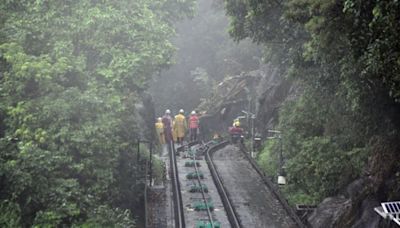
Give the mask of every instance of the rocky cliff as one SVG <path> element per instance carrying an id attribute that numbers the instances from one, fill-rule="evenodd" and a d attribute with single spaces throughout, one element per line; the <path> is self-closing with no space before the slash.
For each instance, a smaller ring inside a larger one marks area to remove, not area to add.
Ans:
<path id="1" fill-rule="evenodd" d="M 294 98 L 298 92 L 298 87 L 291 81 L 280 77 L 278 70 L 270 65 L 261 65 L 260 69 L 225 78 L 222 82 L 218 84 L 210 98 L 204 101 L 198 106 L 197 110 L 205 111 L 205 115 L 202 116 L 203 124 L 207 131 L 207 133 L 212 131 L 217 132 L 224 132 L 232 123 L 233 119 L 241 116 L 247 121 L 246 111 L 256 114 L 255 124 L 256 132 L 265 133 L 268 128 L 272 128 L 274 124 L 277 120 L 279 108 L 285 100 Z"/>
<path id="2" fill-rule="evenodd" d="M 363 228 L 398 227 L 392 222 L 383 220 L 374 210 L 374 207 L 380 206 L 380 202 L 385 201 L 397 201 L 400 197 L 400 166 L 398 162 L 400 158 L 400 143 L 398 138 L 384 138 L 375 139 L 372 153 L 364 173 L 360 178 L 352 182 L 345 190 L 342 195 L 337 196 L 325 199 L 308 219 L 308 221 L 312 227 L 340 228 L 340 227 Z"/>
<path id="3" fill-rule="evenodd" d="M 383 220 L 374 212 L 374 207 L 379 206 L 381 201 L 400 200 L 400 166 L 398 162 L 400 158 L 400 138 L 381 137 L 374 139 L 371 156 L 362 176 L 355 180 L 337 196 L 333 196 L 322 201 L 315 211 L 307 218 L 311 227 L 363 228 L 394 227 L 392 223 Z M 210 136 L 212 132 L 226 132 L 227 128 L 231 125 L 234 118 L 244 115 L 242 110 L 256 113 L 255 127 L 257 132 L 265 135 L 267 129 L 272 129 L 277 122 L 279 108 L 288 100 L 295 99 L 301 92 L 301 88 L 295 82 L 281 77 L 277 69 L 268 64 L 262 66 L 257 70 L 227 78 L 218 85 L 211 96 L 199 106 L 198 110 L 206 111 L 202 117 L 203 133 Z"/>

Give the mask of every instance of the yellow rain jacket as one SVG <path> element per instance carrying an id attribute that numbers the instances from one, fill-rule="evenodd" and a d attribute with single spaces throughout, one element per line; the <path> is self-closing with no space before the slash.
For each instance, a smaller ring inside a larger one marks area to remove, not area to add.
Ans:
<path id="1" fill-rule="evenodd" d="M 159 141 L 161 144 L 165 144 L 164 128 L 164 126 L 162 122 L 160 121 L 159 121 L 155 123 L 156 130 Z"/>
<path id="2" fill-rule="evenodd" d="M 185 116 L 181 114 L 179 114 L 175 116 L 174 127 L 174 132 L 176 135 L 176 137 L 183 138 L 187 129 L 187 125 Z"/>
<path id="3" fill-rule="evenodd" d="M 232 126 L 236 127 L 234 126 L 239 127 L 240 125 L 240 120 L 239 119 L 235 119 L 233 122 L 233 124 Z"/>

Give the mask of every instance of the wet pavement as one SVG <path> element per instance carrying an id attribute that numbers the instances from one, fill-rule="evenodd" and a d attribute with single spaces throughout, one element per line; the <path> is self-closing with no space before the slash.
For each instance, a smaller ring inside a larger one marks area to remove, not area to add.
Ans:
<path id="1" fill-rule="evenodd" d="M 225 187 L 229 193 L 230 197 L 237 212 L 238 212 L 239 218 L 243 227 L 262 228 L 294 228 L 298 226 L 295 223 L 273 193 L 264 183 L 261 177 L 253 168 L 250 163 L 241 152 L 237 146 L 229 145 L 214 153 L 213 159 Z"/>

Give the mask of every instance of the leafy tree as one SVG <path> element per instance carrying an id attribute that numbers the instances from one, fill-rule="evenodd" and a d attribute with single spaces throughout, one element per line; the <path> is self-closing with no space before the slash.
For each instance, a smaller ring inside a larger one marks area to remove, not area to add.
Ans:
<path id="1" fill-rule="evenodd" d="M 170 41 L 174 33 L 173 21 L 192 13 L 193 1 L 158 0 L 120 1 L 10 1 L 0 2 L 0 115 L 1 119 L 0 146 L 0 210 L 2 214 L 2 225 L 11 227 L 17 224 L 23 226 L 114 226 L 129 227 L 134 226 L 132 214 L 142 193 L 138 176 L 143 174 L 141 165 L 143 159 L 137 160 L 131 155 L 135 150 L 134 144 L 144 126 L 140 124 L 138 111 L 136 105 L 142 101 L 143 91 L 147 89 L 152 75 L 169 64 L 174 48 Z M 133 203 L 123 203 L 123 197 Z M 123 166 L 125 160 L 130 161 Z"/>
<path id="2" fill-rule="evenodd" d="M 207 97 L 213 88 L 209 85 L 205 87 L 199 87 L 197 78 L 191 73 L 197 71 L 197 69 L 204 69 L 204 74 L 208 75 L 209 81 L 221 81 L 225 76 L 239 74 L 243 71 L 247 71 L 257 68 L 259 64 L 258 58 L 261 54 L 259 48 L 248 40 L 237 43 L 231 40 L 226 32 L 228 25 L 228 20 L 223 12 L 223 8 L 220 1 L 210 0 L 206 0 L 197 2 L 197 12 L 194 17 L 180 22 L 176 24 L 178 36 L 173 40 L 178 48 L 175 58 L 176 64 L 169 69 L 162 72 L 152 85 L 151 91 L 156 104 L 157 113 L 163 113 L 166 108 L 170 109 L 175 112 L 182 108 L 189 112 L 198 106 L 200 100 Z"/>
<path id="3" fill-rule="evenodd" d="M 264 58 L 274 63 L 281 68 L 282 77 L 288 77 L 298 81 L 304 91 L 298 100 L 288 102 L 282 110 L 278 126 L 284 131 L 284 148 L 289 180 L 288 193 L 291 199 L 317 203 L 324 197 L 336 194 L 361 173 L 371 152 L 372 138 L 385 138 L 389 139 L 398 134 L 399 124 L 396 117 L 399 113 L 398 95 L 399 55 L 400 51 L 398 37 L 400 27 L 399 22 L 399 1 L 332 1 L 328 0 L 246 1 L 225 0 L 227 12 L 231 19 L 231 35 L 238 40 L 248 37 L 266 46 L 267 54 Z M 267 147 L 266 154 L 272 154 Z"/>

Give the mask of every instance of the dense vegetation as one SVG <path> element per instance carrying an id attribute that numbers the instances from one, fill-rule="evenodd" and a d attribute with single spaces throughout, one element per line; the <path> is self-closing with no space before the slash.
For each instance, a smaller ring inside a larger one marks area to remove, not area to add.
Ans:
<path id="1" fill-rule="evenodd" d="M 395 175 L 398 165 L 390 161 L 396 153 L 396 146 L 390 148 L 386 145 L 398 145 L 399 134 L 400 94 L 400 42 L 398 38 L 400 34 L 400 2 L 396 0 L 381 1 L 341 0 L 323 0 L 247 1 L 225 0 L 227 12 L 231 19 L 230 33 L 237 41 L 249 37 L 255 42 L 263 44 L 266 50 L 265 59 L 276 64 L 281 69 L 282 75 L 298 82 L 303 92 L 297 100 L 287 102 L 280 113 L 280 120 L 277 126 L 283 133 L 283 146 L 289 183 L 286 191 L 292 202 L 316 203 L 325 197 L 335 195 L 364 171 L 368 173 L 367 160 L 382 155 L 390 162 L 377 165 L 385 168 L 386 174 L 380 177 Z M 272 170 L 277 158 L 276 153 L 277 146 L 270 142 L 260 156 L 260 163 L 268 170 Z M 382 198 L 396 198 L 398 186 L 380 189 Z"/>
<path id="2" fill-rule="evenodd" d="M 193 13 L 193 1 L 158 0 L 80 1 L 31 1 L 9 0 L 0 2 L 0 227 L 36 226 L 41 227 L 72 226 L 99 227 L 134 227 L 135 209 L 143 192 L 140 184 L 143 180 L 143 159 L 136 159 L 134 144 L 144 126 L 139 124 L 137 105 L 152 76 L 171 63 L 170 59 L 174 51 L 174 47 L 170 40 L 174 33 L 173 21 Z"/>
<path id="3" fill-rule="evenodd" d="M 163 71 L 157 81 L 152 84 L 151 92 L 154 98 L 155 105 L 158 113 L 162 114 L 164 110 L 168 108 L 175 112 L 182 108 L 189 112 L 194 108 L 198 106 L 202 99 L 208 98 L 214 86 L 225 77 L 239 74 L 243 71 L 247 71 L 255 69 L 259 66 L 260 49 L 249 40 L 245 40 L 239 43 L 235 43 L 229 36 L 227 30 L 229 22 L 224 10 L 222 1 L 218 0 L 203 0 L 197 2 L 197 8 L 196 13 L 193 18 L 184 20 L 177 24 L 177 36 L 174 40 L 178 49 L 175 58 L 175 64 L 167 71 Z"/>

